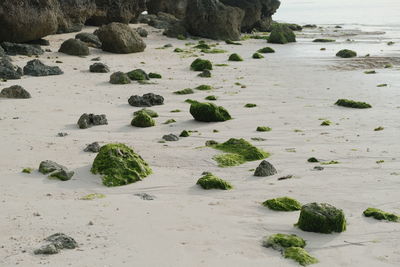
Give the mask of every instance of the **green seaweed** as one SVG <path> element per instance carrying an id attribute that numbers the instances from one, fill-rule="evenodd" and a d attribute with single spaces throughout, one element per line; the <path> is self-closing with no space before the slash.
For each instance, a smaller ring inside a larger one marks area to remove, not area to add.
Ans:
<path id="1" fill-rule="evenodd" d="M 272 128 L 265 126 L 258 126 L 256 130 L 256 131 L 263 132 L 268 132 L 272 130 Z"/>
<path id="2" fill-rule="evenodd" d="M 155 126 L 155 122 L 153 118 L 146 112 L 145 111 L 141 111 L 135 116 L 131 122 L 131 124 L 132 126 L 144 128 L 149 127 Z"/>
<path id="3" fill-rule="evenodd" d="M 174 92 L 174 94 L 183 95 L 189 94 L 193 94 L 194 93 L 193 89 L 189 88 L 184 88 L 186 89 L 179 90 Z"/>
<path id="4" fill-rule="evenodd" d="M 364 71 L 364 74 L 374 74 L 378 73 L 374 70 L 370 70 L 368 71 Z"/>
<path id="5" fill-rule="evenodd" d="M 230 61 L 243 61 L 243 58 L 239 55 L 236 53 L 234 53 L 230 55 L 228 59 Z"/>
<path id="6" fill-rule="evenodd" d="M 205 96 L 205 100 L 213 101 L 217 100 L 217 97 L 214 95 L 210 95 L 206 97 Z"/>
<path id="7" fill-rule="evenodd" d="M 202 53 L 213 54 L 217 54 L 224 53 L 228 52 L 226 50 L 214 48 L 215 49 L 202 49 L 201 51 Z"/>
<path id="8" fill-rule="evenodd" d="M 377 87 L 387 87 L 389 85 L 387 84 L 378 84 Z"/>
<path id="9" fill-rule="evenodd" d="M 321 162 L 321 165 L 332 165 L 339 164 L 339 162 L 334 160 L 330 160 L 332 161 Z"/>
<path id="10" fill-rule="evenodd" d="M 213 69 L 212 64 L 209 60 L 205 60 L 200 58 L 198 58 L 192 62 L 191 66 L 190 66 L 192 70 L 197 71 L 202 71 L 206 69 L 208 70 L 212 70 Z"/>
<path id="11" fill-rule="evenodd" d="M 256 52 L 263 53 L 275 53 L 275 50 L 273 48 L 269 47 L 265 47 L 260 49 Z"/>
<path id="12" fill-rule="evenodd" d="M 190 110 L 191 115 L 193 116 L 195 120 L 205 122 L 217 122 L 229 120 L 231 119 L 231 117 L 228 111 L 224 108 L 220 106 L 217 106 L 212 103 L 203 103 L 195 101 L 191 103 Z"/>
<path id="13" fill-rule="evenodd" d="M 368 217 L 372 217 L 378 220 L 385 220 L 393 222 L 400 222 L 400 218 L 398 215 L 391 213 L 386 212 L 382 210 L 374 208 L 367 208 L 363 213 L 364 216 Z"/>
<path id="14" fill-rule="evenodd" d="M 216 155 L 212 158 L 218 163 L 219 168 L 220 167 L 228 167 L 237 166 L 242 164 L 246 162 L 246 161 L 241 155 L 230 153 L 226 153 L 222 154 Z"/>
<path id="15" fill-rule="evenodd" d="M 28 173 L 28 174 L 32 173 L 33 169 L 34 168 L 31 168 L 27 167 L 29 168 L 24 168 L 22 171 L 22 173 Z"/>
<path id="16" fill-rule="evenodd" d="M 324 120 L 321 124 L 321 126 L 329 126 L 333 123 L 332 122 L 328 120 Z"/>
<path id="17" fill-rule="evenodd" d="M 136 116 L 140 113 L 143 112 L 150 116 L 150 117 L 155 118 L 159 116 L 158 113 L 150 109 L 143 108 L 143 109 L 137 111 L 132 114 L 135 116 Z"/>
<path id="18" fill-rule="evenodd" d="M 177 121 L 174 119 L 170 119 L 166 120 L 163 124 L 169 124 L 174 123 Z"/>
<path id="19" fill-rule="evenodd" d="M 200 85 L 195 88 L 195 89 L 205 91 L 214 89 L 213 88 L 213 87 L 209 85 L 203 85 L 205 84 L 201 85 Z"/>
<path id="20" fill-rule="evenodd" d="M 175 47 L 174 52 L 179 53 L 184 52 L 184 50 L 180 48 L 176 48 Z"/>
<path id="21" fill-rule="evenodd" d="M 259 53 L 254 53 L 252 56 L 253 59 L 261 59 L 265 57 Z"/>
<path id="22" fill-rule="evenodd" d="M 102 180 L 103 184 L 108 187 L 125 185 L 139 181 L 151 174 L 152 171 L 148 164 L 137 154 L 129 147 L 124 144 L 109 144 L 102 146 L 92 165 L 91 172 L 94 174 L 99 174 L 103 175 Z"/>
<path id="23" fill-rule="evenodd" d="M 304 248 L 306 245 L 306 241 L 302 238 L 296 235 L 290 235 L 278 233 L 279 234 L 274 234 L 268 237 L 264 238 L 262 243 L 264 247 L 271 247 L 276 250 L 281 251 L 282 251 L 287 248 L 292 247 L 297 247 Z"/>
<path id="24" fill-rule="evenodd" d="M 284 24 L 276 23 L 276 24 L 272 26 L 272 30 L 268 39 L 268 43 L 285 44 L 291 42 L 296 42 L 296 36 L 292 30 L 286 25 Z"/>
<path id="25" fill-rule="evenodd" d="M 338 51 L 336 55 L 337 57 L 346 58 L 350 58 L 358 56 L 356 55 L 358 54 L 354 51 L 346 49 L 345 49 Z"/>
<path id="26" fill-rule="evenodd" d="M 126 73 L 120 72 L 114 72 L 110 77 L 110 81 L 108 81 L 112 84 L 127 84 L 131 83 L 131 80 Z"/>
<path id="27" fill-rule="evenodd" d="M 175 109 L 170 111 L 172 113 L 178 113 L 182 111 L 179 109 Z"/>
<path id="28" fill-rule="evenodd" d="M 91 193 L 93 194 L 89 194 L 84 196 L 79 199 L 81 200 L 91 200 L 105 198 L 106 196 L 106 195 L 99 193 Z"/>
<path id="29" fill-rule="evenodd" d="M 286 248 L 284 252 L 284 257 L 292 259 L 300 264 L 300 265 L 305 266 L 312 264 L 318 263 L 318 260 L 310 255 L 307 251 L 300 247 L 288 247 L 290 248 Z"/>
<path id="30" fill-rule="evenodd" d="M 149 77 L 148 76 L 143 70 L 139 69 L 136 69 L 127 73 L 128 76 L 131 80 L 140 81 L 148 80 Z"/>
<path id="31" fill-rule="evenodd" d="M 162 75 L 157 73 L 152 73 L 152 72 L 148 74 L 148 77 L 154 79 L 161 79 L 162 77 Z"/>
<path id="32" fill-rule="evenodd" d="M 207 174 L 199 179 L 196 184 L 200 185 L 203 189 L 209 190 L 210 189 L 214 189 L 229 190 L 233 188 L 233 186 L 228 182 L 224 180 L 217 177 L 210 173 L 207 173 Z"/>
<path id="33" fill-rule="evenodd" d="M 227 64 L 215 64 L 215 66 L 222 67 L 230 66 Z"/>
<path id="34" fill-rule="evenodd" d="M 190 136 L 190 132 L 186 130 L 184 130 L 180 133 L 179 137 L 189 137 Z"/>
<path id="35" fill-rule="evenodd" d="M 266 201 L 262 203 L 262 205 L 267 207 L 272 210 L 279 211 L 293 211 L 300 210 L 302 205 L 301 204 L 301 203 L 294 199 L 287 197 L 281 197 L 279 198 L 266 200 Z"/>
<path id="36" fill-rule="evenodd" d="M 313 157 L 312 157 L 307 160 L 307 161 L 311 163 L 315 163 L 320 161 L 316 158 L 314 157 Z"/>
<path id="37" fill-rule="evenodd" d="M 380 126 L 376 128 L 375 127 L 374 131 L 380 131 L 384 130 L 384 127 Z"/>
<path id="38" fill-rule="evenodd" d="M 246 103 L 244 107 L 248 108 L 252 108 L 258 106 L 256 104 L 252 103 L 247 103 L 247 105 Z"/>
<path id="39" fill-rule="evenodd" d="M 365 102 L 361 102 L 345 99 L 339 99 L 335 104 L 335 105 L 352 108 L 363 109 L 370 108 L 373 107 L 369 104 Z"/>

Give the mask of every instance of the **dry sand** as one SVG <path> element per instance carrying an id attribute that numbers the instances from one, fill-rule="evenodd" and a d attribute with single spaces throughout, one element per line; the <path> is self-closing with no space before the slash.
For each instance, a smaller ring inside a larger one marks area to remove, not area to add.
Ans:
<path id="1" fill-rule="evenodd" d="M 370 35 L 367 41 L 346 43 L 347 36 L 336 43 L 316 44 L 304 33 L 296 44 L 269 45 L 277 51 L 260 60 L 251 59 L 253 52 L 267 45 L 264 40 L 246 40 L 241 47 L 220 43 L 219 47 L 242 55 L 245 62 L 227 62 L 228 53 L 202 55 L 216 63 L 228 63 L 228 67 L 215 67 L 212 79 L 200 78 L 188 68 L 194 58 L 171 52 L 176 47 L 185 48 L 186 41 L 166 38 L 158 31 L 146 26 L 150 32 L 145 53 L 118 55 L 91 49 L 91 55 L 85 58 L 70 56 L 55 52 L 47 53 L 39 58 L 48 65 L 59 65 L 66 74 L 60 76 L 44 77 L 24 76 L 21 80 L 2 82 L 0 88 L 20 84 L 32 94 L 32 99 L 22 100 L 0 99 L 0 266 L 172 266 L 298 266 L 295 262 L 285 259 L 276 251 L 261 246 L 262 237 L 275 233 L 295 233 L 308 241 L 308 251 L 320 261 L 316 266 L 400 266 L 400 224 L 381 222 L 362 216 L 362 211 L 371 206 L 400 214 L 400 182 L 399 143 L 400 83 L 399 68 L 377 69 L 378 75 L 365 75 L 363 67 L 344 70 L 332 67 L 343 66 L 352 60 L 335 58 L 335 53 L 342 48 L 355 49 L 362 55 L 391 57 L 400 50 L 398 45 L 389 48 L 379 35 Z M 155 173 L 141 182 L 116 188 L 107 188 L 101 184 L 101 178 L 89 172 L 95 154 L 82 152 L 85 145 L 95 141 L 102 143 L 121 142 L 133 147 L 152 167 Z M 344 210 L 348 223 L 347 231 L 340 234 L 320 234 L 304 232 L 293 226 L 300 212 L 274 212 L 260 205 L 264 200 L 289 195 L 303 203 L 326 202 Z M 231 137 L 242 138 L 263 137 L 265 141 L 250 141 L 273 155 L 268 159 L 277 169 L 279 174 L 264 178 L 254 177 L 252 171 L 260 162 L 250 162 L 237 167 L 219 168 L 212 158 L 218 151 L 203 147 L 206 140 L 225 141 Z M 155 84 L 110 85 L 109 74 L 94 74 L 89 72 L 90 59 L 98 56 L 114 71 L 127 71 L 138 68 L 163 74 L 163 78 Z M 150 92 L 165 96 L 165 104 L 151 108 L 160 114 L 156 127 L 141 129 L 130 126 L 133 112 L 139 109 L 127 105 L 128 96 Z M 210 94 L 218 96 L 216 103 L 227 108 L 235 119 L 221 123 L 196 123 L 188 112 L 189 105 L 183 101 L 188 98 L 199 100 Z M 35 256 L 32 251 L 39 246 L 42 239 L 56 232 L 63 232 L 75 238 L 81 246 L 75 250 L 65 250 L 54 256 Z M 53 160 L 77 172 L 71 181 L 64 182 L 51 180 L 36 171 L 31 174 L 20 173 L 25 166 L 37 168 L 40 162 L 47 159 Z M 203 171 L 210 171 L 232 183 L 236 189 L 228 191 L 205 191 L 194 185 Z M 107 114 L 109 125 L 79 130 L 76 123 L 81 113 Z M 366 110 L 347 109 L 332 105 L 339 97 L 369 102 L 374 108 Z M 183 129 L 200 131 L 188 138 L 163 144 L 158 142 L 164 134 L 179 134 Z M 212 92 L 197 91 L 192 95 L 176 95 L 171 92 L 208 83 L 216 87 Z M 313 171 L 314 164 L 306 162 L 312 156 L 326 160 L 340 161 L 338 165 L 327 165 L 323 171 Z M 61 43 L 75 34 L 48 36 L 52 51 L 57 51 Z M 88 201 L 78 199 L 90 193 L 103 193 L 107 198 Z M 157 196 L 154 201 L 145 201 L 133 194 L 145 192 Z M 260 124 L 272 127 L 272 132 L 261 133 L 254 131 Z M 15 63 L 22 66 L 31 58 L 20 56 L 14 58 Z M 322 117 L 334 123 L 326 127 L 320 126 Z M 166 125 L 161 123 L 172 117 L 177 123 Z M 257 103 L 257 108 L 244 108 L 245 103 Z M 292 179 L 278 181 L 277 177 L 295 175 Z M 170 42 L 174 48 L 157 49 Z M 68 137 L 57 137 L 58 132 L 68 132 Z M 384 126 L 384 131 L 373 131 L 378 126 Z M 246 88 L 237 87 L 236 82 L 244 84 Z M 170 113 L 175 109 L 182 109 L 181 113 Z M 388 87 L 375 87 L 386 82 Z M 87 27 L 85 31 L 92 32 L 94 28 Z"/>

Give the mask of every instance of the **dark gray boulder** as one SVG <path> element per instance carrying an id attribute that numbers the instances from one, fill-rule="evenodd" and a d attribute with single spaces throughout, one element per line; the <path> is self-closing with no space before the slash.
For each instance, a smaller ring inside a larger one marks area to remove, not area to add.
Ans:
<path id="1" fill-rule="evenodd" d="M 245 12 L 238 8 L 224 5 L 219 0 L 189 0 L 184 21 L 186 29 L 190 34 L 203 37 L 219 40 L 240 40 L 241 25 Z"/>
<path id="2" fill-rule="evenodd" d="M 44 52 L 39 45 L 24 44 L 5 42 L 4 42 L 0 44 L 1 46 L 4 50 L 6 54 L 11 56 L 20 55 L 32 56 L 35 55 L 42 55 Z"/>
<path id="3" fill-rule="evenodd" d="M 102 63 L 95 63 L 91 65 L 90 66 L 89 68 L 90 72 L 97 73 L 106 73 L 110 72 L 110 71 L 107 65 L 106 65 Z"/>
<path id="4" fill-rule="evenodd" d="M 89 55 L 89 49 L 87 45 L 83 42 L 79 40 L 71 38 L 63 42 L 59 50 L 58 51 L 69 55 L 80 56 L 84 56 Z"/>
<path id="5" fill-rule="evenodd" d="M 265 160 L 264 159 L 256 169 L 254 175 L 254 176 L 263 177 L 270 176 L 276 174 L 277 174 L 277 170 L 275 168 L 272 164 Z"/>
<path id="6" fill-rule="evenodd" d="M 146 45 L 138 33 L 134 30 L 128 25 L 120 23 L 110 23 L 99 28 L 96 33 L 100 40 L 102 44 L 102 50 L 109 52 L 123 54 L 141 52 L 146 48 Z"/>
<path id="7" fill-rule="evenodd" d="M 40 38 L 40 39 L 30 41 L 24 42 L 27 44 L 33 45 L 48 46 L 50 45 L 50 42 L 48 40 Z"/>
<path id="8" fill-rule="evenodd" d="M 18 85 L 15 85 L 10 87 L 2 89 L 0 93 L 0 97 L 3 98 L 26 99 L 31 98 L 31 96 L 29 92 L 27 91 L 22 87 Z"/>
<path id="9" fill-rule="evenodd" d="M 91 33 L 80 33 L 76 35 L 75 38 L 76 39 L 80 40 L 88 45 L 88 46 L 96 48 L 101 48 L 101 42 L 97 36 L 95 34 Z"/>
<path id="10" fill-rule="evenodd" d="M 92 143 L 87 145 L 85 149 L 84 148 L 84 152 L 88 152 L 97 153 L 99 152 L 101 147 L 98 142 L 94 142 Z"/>
<path id="11" fill-rule="evenodd" d="M 69 171 L 66 167 L 55 162 L 48 160 L 40 162 L 39 171 L 43 174 L 49 174 L 49 177 L 56 178 L 57 178 L 62 181 L 66 181 L 71 179 L 74 174 L 74 172 L 73 171 Z"/>
<path id="12" fill-rule="evenodd" d="M 101 114 L 102 115 L 89 114 L 86 113 L 82 114 L 77 123 L 79 128 L 81 129 L 85 129 L 90 127 L 92 126 L 103 125 L 107 125 L 108 123 L 106 116 L 107 115 Z"/>
<path id="13" fill-rule="evenodd" d="M 48 66 L 44 64 L 38 59 L 35 59 L 28 62 L 27 63 L 23 70 L 25 75 L 38 76 L 42 76 L 59 75 L 63 74 L 63 71 L 57 66 Z"/>
<path id="14" fill-rule="evenodd" d="M 164 99 L 161 95 L 157 95 L 152 93 L 148 93 L 141 96 L 135 95 L 130 97 L 128 100 L 128 102 L 131 106 L 140 107 L 150 107 L 156 105 L 161 105 L 164 103 Z"/>
<path id="15" fill-rule="evenodd" d="M 20 79 L 23 74 L 23 72 L 21 68 L 17 66 L 14 66 L 7 57 L 0 57 L 0 79 Z"/>

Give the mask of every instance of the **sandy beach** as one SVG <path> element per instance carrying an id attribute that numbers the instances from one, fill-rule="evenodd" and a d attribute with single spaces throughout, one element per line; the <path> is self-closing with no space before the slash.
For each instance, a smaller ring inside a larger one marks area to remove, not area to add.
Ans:
<path id="1" fill-rule="evenodd" d="M 298 34 L 298 42 L 284 45 L 267 44 L 265 40 L 245 39 L 240 47 L 219 42 L 217 47 L 229 51 L 221 54 L 203 54 L 197 51 L 193 54 L 227 66 L 214 67 L 211 78 L 201 78 L 188 67 L 195 58 L 191 53 L 173 53 L 174 48 L 187 49 L 186 43 L 199 41 L 167 38 L 158 30 L 146 25 L 134 24 L 149 30 L 146 52 L 124 55 L 113 54 L 90 48 L 90 57 L 75 57 L 56 52 L 64 40 L 75 37 L 75 33 L 48 36 L 51 51 L 39 57 L 47 65 L 58 66 L 64 71 L 64 75 L 43 77 L 24 76 L 21 80 L 0 82 L 0 89 L 16 84 L 22 86 L 32 94 L 31 100 L 0 99 L 0 266 L 186 266 L 299 266 L 276 251 L 261 246 L 262 237 L 277 233 L 296 234 L 307 240 L 307 250 L 320 261 L 314 266 L 400 266 L 400 224 L 374 220 L 363 216 L 362 212 L 370 206 L 400 214 L 399 112 L 400 108 L 399 44 L 387 46 L 391 38 L 374 29 L 357 29 L 345 27 L 334 32 L 333 26 L 324 27 L 323 37 L 335 37 L 335 43 L 312 43 L 313 39 L 321 36 L 321 29 L 305 29 Z M 128 144 L 150 164 L 154 173 L 142 181 L 125 186 L 108 188 L 102 185 L 100 176 L 91 174 L 90 169 L 96 154 L 83 152 L 86 145 L 95 141 L 103 145 L 116 142 Z M 312 202 L 329 203 L 343 210 L 347 221 L 347 229 L 344 233 L 324 234 L 305 232 L 294 226 L 300 212 L 276 212 L 262 206 L 264 200 L 288 195 L 304 204 Z M 253 177 L 258 161 L 227 168 L 220 168 L 212 158 L 222 152 L 205 146 L 207 140 L 223 142 L 233 137 L 244 139 L 272 154 L 267 160 L 275 166 L 279 174 L 267 177 Z M 127 100 L 132 95 L 141 95 L 150 92 L 161 95 L 165 98 L 165 105 L 151 107 L 160 115 L 156 120 L 156 127 L 138 128 L 130 126 L 134 111 L 141 109 L 130 106 Z M 184 102 L 188 98 L 201 101 L 208 95 L 218 96 L 216 103 L 229 110 L 233 120 L 216 123 L 195 122 L 189 112 L 189 104 Z M 44 237 L 60 231 L 74 237 L 80 247 L 50 256 L 34 255 L 32 251 L 39 246 Z M 126 72 L 137 68 L 162 74 L 163 78 L 152 84 L 113 85 L 109 83 L 110 74 L 117 71 Z M 42 160 L 53 160 L 76 172 L 71 181 L 50 180 L 36 170 Z M 230 182 L 235 188 L 227 191 L 203 190 L 195 183 L 204 171 L 209 171 Z M 109 124 L 82 130 L 75 124 L 83 113 L 106 114 Z M 361 110 L 340 107 L 333 105 L 341 97 L 370 103 L 374 108 Z M 163 135 L 173 133 L 177 135 L 184 130 L 197 130 L 188 138 L 182 138 L 177 142 L 159 143 Z M 109 66 L 112 73 L 90 73 L 89 68 L 96 56 Z M 175 95 L 174 91 L 195 87 L 202 84 L 212 85 L 215 89 L 187 95 Z M 356 59 L 342 59 L 335 57 L 336 52 L 345 48 L 356 50 L 360 56 Z M 313 170 L 320 163 L 307 163 L 309 157 L 316 157 L 324 161 L 338 160 L 339 164 L 325 165 L 322 171 Z M 266 46 L 274 48 L 276 53 L 266 54 L 264 59 L 252 59 L 252 53 Z M 22 66 L 33 58 L 15 55 L 13 63 Z M 79 198 L 92 193 L 105 194 L 103 199 L 83 200 Z M 244 62 L 227 62 L 230 53 L 239 53 Z M 147 202 L 134 194 L 147 193 L 155 196 L 154 200 Z M 257 132 L 256 127 L 263 125 L 271 127 L 271 132 Z M 36 168 L 31 174 L 20 173 L 26 167 Z M 383 68 L 381 61 L 393 63 L 393 68 Z M 320 126 L 322 120 L 331 120 L 331 126 Z M 244 108 L 245 103 L 256 103 L 256 108 Z M 375 69 L 377 74 L 366 75 L 364 71 Z M 92 32 L 97 28 L 86 26 L 84 32 Z M 174 118 L 177 123 L 163 124 L 166 120 Z M 294 175 L 291 179 L 277 180 L 286 175 Z M 56 135 L 61 132 L 69 133 L 64 138 Z M 384 131 L 374 131 L 378 126 L 384 127 Z M 163 48 L 165 44 L 172 44 L 171 48 Z M 376 87 L 386 83 L 388 87 Z"/>

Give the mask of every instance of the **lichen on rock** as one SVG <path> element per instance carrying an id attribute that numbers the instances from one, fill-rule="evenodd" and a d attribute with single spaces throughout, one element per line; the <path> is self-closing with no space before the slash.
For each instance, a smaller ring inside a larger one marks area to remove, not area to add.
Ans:
<path id="1" fill-rule="evenodd" d="M 136 153 L 129 147 L 124 144 L 107 144 L 101 148 L 93 163 L 91 170 L 92 174 L 101 174 L 103 184 L 110 187 L 115 186 L 120 186 L 125 185 L 139 181 L 151 174 L 152 171 L 148 164 Z"/>

